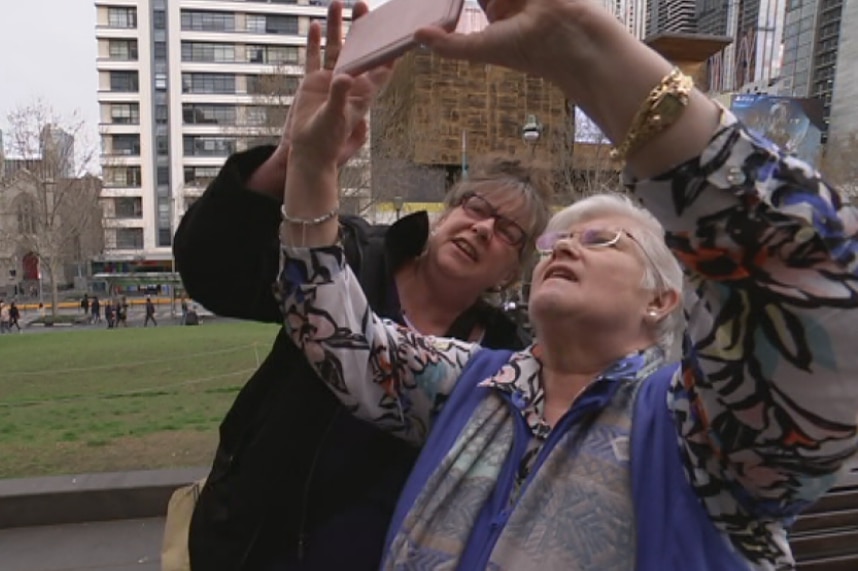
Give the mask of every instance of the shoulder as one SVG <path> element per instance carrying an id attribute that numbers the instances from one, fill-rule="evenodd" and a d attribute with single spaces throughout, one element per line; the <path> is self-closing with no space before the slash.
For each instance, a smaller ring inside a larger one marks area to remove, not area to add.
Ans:
<path id="1" fill-rule="evenodd" d="M 531 335 L 510 316 L 499 308 L 486 303 L 481 303 L 479 308 L 480 314 L 480 323 L 485 327 L 485 334 L 481 345 L 491 349 L 501 349 L 520 350 L 530 345 L 532 340 Z"/>

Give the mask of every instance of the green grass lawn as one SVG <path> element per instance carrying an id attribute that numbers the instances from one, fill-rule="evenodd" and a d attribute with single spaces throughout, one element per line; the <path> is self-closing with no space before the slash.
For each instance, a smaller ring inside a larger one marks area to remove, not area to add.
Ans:
<path id="1" fill-rule="evenodd" d="M 195 327 L 168 327 L 56 332 L 33 335 L 3 335 L 0 343 L 0 478 L 183 466 L 204 465 L 210 462 L 217 440 L 217 426 L 242 385 L 269 351 L 277 330 L 275 326 L 228 321 Z"/>

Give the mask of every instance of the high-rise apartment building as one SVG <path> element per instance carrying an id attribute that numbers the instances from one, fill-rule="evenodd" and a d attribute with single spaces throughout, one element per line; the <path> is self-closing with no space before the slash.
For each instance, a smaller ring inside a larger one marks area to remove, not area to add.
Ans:
<path id="1" fill-rule="evenodd" d="M 218 171 L 228 155 L 261 142 L 273 122 L 280 122 L 303 73 L 305 39 L 311 21 L 325 19 L 328 0 L 96 0 L 100 121 L 106 235 L 104 260 L 94 263 L 94 271 L 170 270 L 171 240 L 181 213 L 195 200 Z M 273 84 L 277 86 L 279 108 L 273 107 L 269 93 Z"/>
<path id="2" fill-rule="evenodd" d="M 779 94 L 797 97 L 818 97 L 823 101 L 825 121 L 829 122 L 836 73 L 839 67 L 855 70 L 854 49 L 850 60 L 849 54 L 839 52 L 841 37 L 846 38 L 847 34 L 841 32 L 841 23 L 844 7 L 844 0 L 792 0 L 787 3 L 783 41 L 783 66 Z M 848 94 L 843 91 L 842 96 L 850 98 L 854 105 L 856 93 Z M 852 27 L 858 24 L 853 19 Z M 853 36 L 858 30 L 852 29 Z"/>
<path id="3" fill-rule="evenodd" d="M 733 42 L 710 60 L 710 87 L 718 92 L 755 92 L 768 93 L 773 83 L 780 73 L 781 53 L 784 25 L 784 13 L 787 0 L 697 0 L 698 32 L 709 34 L 722 34 L 733 38 Z"/>
<path id="4" fill-rule="evenodd" d="M 834 88 L 831 96 L 829 134 L 834 140 L 858 134 L 858 65 L 854 62 L 858 62 L 858 1 L 845 2 L 842 11 L 841 28 L 837 59 L 844 64 L 838 64 L 834 76 Z"/>
<path id="5" fill-rule="evenodd" d="M 648 10 L 646 29 L 648 37 L 666 33 L 693 33 L 697 32 L 696 15 L 696 0 L 650 0 Z"/>
<path id="6" fill-rule="evenodd" d="M 637 38 L 642 40 L 647 36 L 648 3 L 655 0 L 600 0 L 604 8 L 616 16 L 618 20 L 624 24 L 627 30 Z"/>

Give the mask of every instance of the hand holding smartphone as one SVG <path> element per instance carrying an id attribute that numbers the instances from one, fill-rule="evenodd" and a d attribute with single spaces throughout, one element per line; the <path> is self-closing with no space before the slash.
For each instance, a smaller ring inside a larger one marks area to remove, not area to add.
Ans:
<path id="1" fill-rule="evenodd" d="M 393 60 L 416 46 L 414 34 L 420 27 L 437 26 L 451 32 L 455 29 L 465 0 L 391 0 L 352 22 L 334 69 L 334 73 L 344 73 L 354 76 Z"/>

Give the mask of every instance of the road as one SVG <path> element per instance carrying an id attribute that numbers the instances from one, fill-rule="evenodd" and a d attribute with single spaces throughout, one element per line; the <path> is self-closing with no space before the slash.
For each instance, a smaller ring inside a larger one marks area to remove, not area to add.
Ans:
<path id="1" fill-rule="evenodd" d="M 160 554 L 164 520 L 160 518 L 142 519 L 0 530 L 0 571 L 160 571 Z"/>

